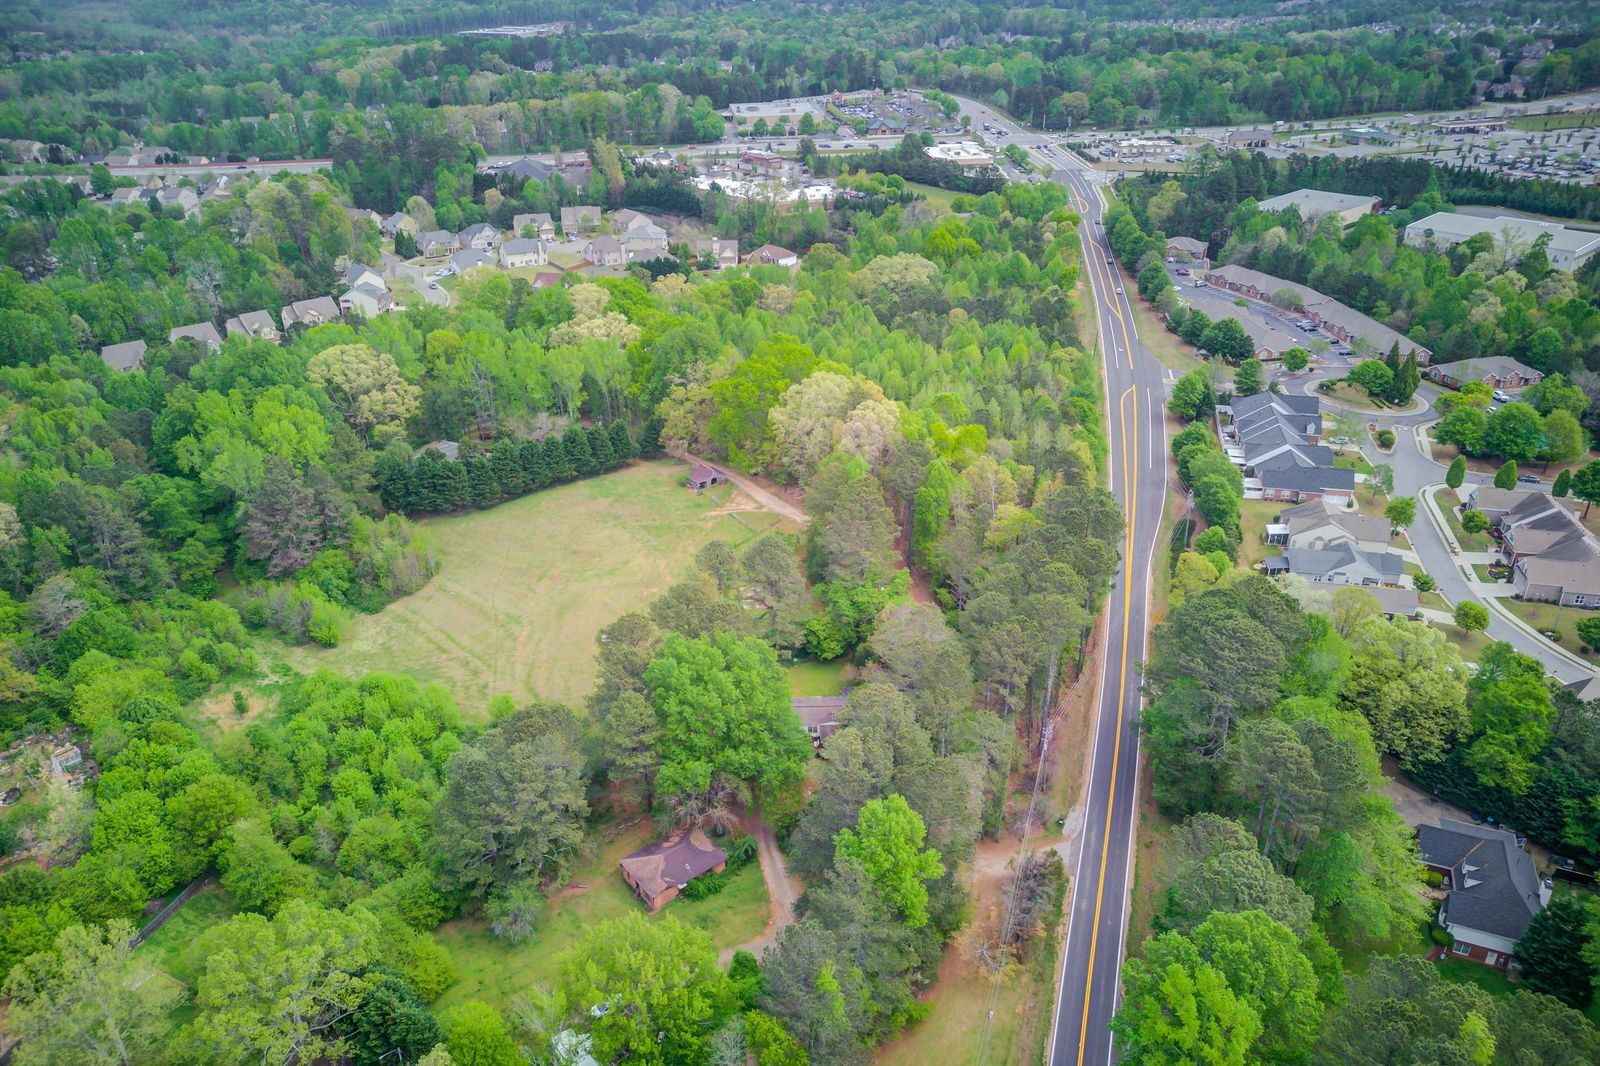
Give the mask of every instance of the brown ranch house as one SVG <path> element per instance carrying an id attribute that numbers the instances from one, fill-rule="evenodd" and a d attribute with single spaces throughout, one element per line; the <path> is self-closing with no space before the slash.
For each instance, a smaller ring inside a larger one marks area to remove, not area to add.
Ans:
<path id="1" fill-rule="evenodd" d="M 676 898 L 688 882 L 705 874 L 723 872 L 728 856 L 699 829 L 678 829 L 664 838 L 622 858 L 619 862 L 623 878 L 653 913 Z"/>
<path id="2" fill-rule="evenodd" d="M 1538 383 L 1544 376 L 1541 372 L 1508 357 L 1486 357 L 1430 366 L 1427 373 L 1430 378 L 1446 386 L 1457 389 L 1467 382 L 1480 382 L 1495 390 L 1518 391 Z"/>

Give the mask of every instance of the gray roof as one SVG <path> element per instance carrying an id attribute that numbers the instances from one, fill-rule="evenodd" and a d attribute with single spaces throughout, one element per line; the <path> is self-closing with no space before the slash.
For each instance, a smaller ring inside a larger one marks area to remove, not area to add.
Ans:
<path id="1" fill-rule="evenodd" d="M 1506 830 L 1441 818 L 1439 826 L 1418 826 L 1419 854 L 1428 865 L 1452 870 L 1452 887 L 1446 905 L 1446 917 L 1449 923 L 1513 940 L 1519 939 L 1541 907 L 1539 882 L 1532 858 L 1518 847 L 1515 835 Z"/>
<path id="2" fill-rule="evenodd" d="M 290 322 L 304 321 L 308 314 L 318 315 L 326 322 L 338 319 L 340 315 L 339 305 L 330 297 L 324 296 L 298 301 L 286 306 L 279 314 L 287 326 Z"/>
<path id="3" fill-rule="evenodd" d="M 1452 363 L 1439 364 L 1434 368 L 1437 375 L 1459 381 L 1477 381 L 1487 376 L 1503 378 L 1515 375 L 1534 380 L 1542 379 L 1543 373 L 1510 357 L 1494 356 L 1456 361 Z"/>
<path id="4" fill-rule="evenodd" d="M 1310 287 L 1242 266 L 1231 264 L 1213 268 L 1206 272 L 1208 280 L 1214 278 L 1226 283 L 1249 286 L 1269 295 L 1281 289 L 1290 289 L 1298 295 L 1306 309 L 1325 322 L 1333 324 L 1355 337 L 1364 337 L 1378 352 L 1386 352 L 1397 342 L 1402 356 L 1416 351 L 1419 361 L 1425 361 L 1430 351 L 1396 331 Z"/>
<path id="5" fill-rule="evenodd" d="M 582 225 L 598 225 L 601 219 L 601 210 L 599 206 L 586 205 L 565 206 L 560 209 L 560 219 L 562 227 L 567 230 L 573 230 Z"/>
<path id="6" fill-rule="evenodd" d="M 383 274 L 379 269 L 359 263 L 352 263 L 344 270 L 343 281 L 348 286 L 353 286 L 359 278 L 368 273 L 382 280 Z"/>
<path id="7" fill-rule="evenodd" d="M 254 336 L 266 331 L 276 331 L 276 326 L 267 310 L 243 312 L 239 315 L 228 319 L 225 324 L 226 332 L 231 335 L 237 333 Z"/>
<path id="8" fill-rule="evenodd" d="M 505 241 L 501 246 L 502 253 L 509 255 L 514 254 L 537 253 L 544 247 L 544 242 L 536 238 L 515 238 Z"/>
<path id="9" fill-rule="evenodd" d="M 533 180 L 540 181 L 548 181 L 556 172 L 552 165 L 529 157 L 525 157 L 507 164 L 500 168 L 500 175 L 509 175 L 521 181 Z"/>
<path id="10" fill-rule="evenodd" d="M 1308 220 L 1315 217 L 1360 208 L 1370 210 L 1379 199 L 1374 196 L 1355 195 L 1312 189 L 1300 189 L 1258 202 L 1258 210 L 1265 212 L 1281 212 L 1292 206 L 1297 208 L 1301 216 Z"/>
<path id="11" fill-rule="evenodd" d="M 469 226 L 462 230 L 458 236 L 460 242 L 465 243 L 482 234 L 487 233 L 493 238 L 498 236 L 500 231 L 490 223 L 480 222 Z"/>
<path id="12" fill-rule="evenodd" d="M 1332 524 L 1358 540 L 1387 541 L 1390 534 L 1390 523 L 1380 516 L 1368 516 L 1340 507 L 1330 507 L 1323 499 L 1314 499 L 1297 505 L 1280 513 L 1277 522 L 1288 527 L 1291 535 L 1326 524 Z"/>
<path id="13" fill-rule="evenodd" d="M 415 241 L 420 249 L 430 244 L 444 244 L 454 246 L 456 235 L 450 231 L 437 229 L 422 232 L 416 235 Z"/>
<path id="14" fill-rule="evenodd" d="M 453 253 L 450 257 L 450 264 L 459 274 L 479 266 L 491 265 L 495 260 L 485 252 L 475 249 L 464 249 Z"/>
<path id="15" fill-rule="evenodd" d="M 187 338 L 213 347 L 220 346 L 222 339 L 214 324 L 210 322 L 201 322 L 170 329 L 168 335 L 168 343 L 174 343 L 179 340 Z"/>
<path id="16" fill-rule="evenodd" d="M 1365 567 L 1382 579 L 1397 581 L 1403 574 L 1403 560 L 1398 554 L 1360 551 L 1349 541 L 1342 541 L 1323 549 L 1309 549 L 1289 548 L 1283 552 L 1292 573 L 1312 577 L 1323 577 L 1342 570 Z"/>
<path id="17" fill-rule="evenodd" d="M 1346 468 L 1304 466 L 1285 464 L 1268 466 L 1258 470 L 1257 476 L 1267 488 L 1325 492 L 1331 491 L 1354 492 L 1354 471 Z"/>
<path id="18" fill-rule="evenodd" d="M 1178 248 L 1192 255 L 1204 255 L 1208 246 L 1206 242 L 1185 236 L 1167 237 L 1167 246 Z"/>
<path id="19" fill-rule="evenodd" d="M 1557 223 L 1504 215 L 1490 218 L 1451 212 L 1436 212 L 1407 226 L 1405 236 L 1409 240 L 1419 240 L 1430 234 L 1451 242 L 1458 242 L 1483 233 L 1491 235 L 1498 243 L 1506 230 L 1514 232 L 1519 240 L 1531 244 L 1546 233 L 1551 237 L 1550 250 L 1576 257 L 1585 257 L 1600 249 L 1600 234 L 1592 231 L 1571 229 Z"/>
<path id="20" fill-rule="evenodd" d="M 126 371 L 142 367 L 147 348 L 146 342 L 140 339 L 102 347 L 100 353 L 103 360 L 114 369 Z"/>

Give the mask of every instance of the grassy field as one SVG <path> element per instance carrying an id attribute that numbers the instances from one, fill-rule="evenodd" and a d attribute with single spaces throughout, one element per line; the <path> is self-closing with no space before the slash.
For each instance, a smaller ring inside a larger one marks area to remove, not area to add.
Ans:
<path id="1" fill-rule="evenodd" d="M 918 193 L 931 205 L 944 212 L 951 212 L 953 202 L 958 193 L 933 186 L 907 181 L 905 184 L 908 191 Z"/>
<path id="2" fill-rule="evenodd" d="M 724 486 L 697 496 L 680 486 L 683 464 L 659 460 L 535 493 L 484 511 L 423 521 L 442 557 L 442 570 L 425 588 L 371 616 L 358 616 L 346 641 L 334 649 L 297 648 L 288 653 L 289 664 L 303 671 L 324 667 L 355 675 L 378 670 L 400 670 L 450 690 L 469 719 L 481 713 L 490 696 L 506 692 L 519 701 L 537 697 L 573 702 L 583 699 L 592 686 L 595 637 L 599 629 L 627 611 L 643 610 L 651 599 L 690 573 L 693 554 L 708 541 L 721 537 L 738 548 L 781 521 L 765 511 L 721 513 L 734 493 Z"/>
<path id="3" fill-rule="evenodd" d="M 832 662 L 805 661 L 792 664 L 785 669 L 791 696 L 830 696 L 839 694 L 848 683 L 847 664 L 843 659 Z"/>
<path id="4" fill-rule="evenodd" d="M 193 1000 L 194 982 L 204 961 L 192 950 L 201 934 L 240 911 L 233 899 L 214 880 L 194 896 L 136 950 L 135 958 L 154 966 L 168 979 L 185 986 L 187 993 L 170 1013 L 174 1029 L 190 1020 L 194 1012 Z"/>
<path id="5" fill-rule="evenodd" d="M 1494 641 L 1483 631 L 1466 631 L 1452 624 L 1437 626 L 1448 641 L 1457 647 L 1464 661 L 1477 662 Z"/>
<path id="6" fill-rule="evenodd" d="M 1587 127 L 1600 122 L 1600 111 L 1588 110 L 1575 112 L 1566 112 L 1548 115 L 1524 116 L 1510 119 L 1508 123 L 1511 127 L 1529 130 L 1551 130 Z"/>
<path id="7" fill-rule="evenodd" d="M 646 821 L 605 844 L 594 861 L 576 872 L 571 882 L 548 903 L 531 938 L 515 946 L 495 938 L 481 918 L 458 919 L 441 926 L 436 934 L 455 962 L 459 978 L 434 1005 L 438 1010 L 477 997 L 500 1009 L 535 985 L 553 982 L 561 953 L 594 924 L 632 912 L 646 913 L 643 904 L 622 880 L 616 861 L 648 841 L 653 829 Z M 761 934 L 770 915 L 769 901 L 758 862 L 752 861 L 718 894 L 702 901 L 676 900 L 648 918 L 655 921 L 665 914 L 707 931 L 718 950 L 743 944 Z"/>

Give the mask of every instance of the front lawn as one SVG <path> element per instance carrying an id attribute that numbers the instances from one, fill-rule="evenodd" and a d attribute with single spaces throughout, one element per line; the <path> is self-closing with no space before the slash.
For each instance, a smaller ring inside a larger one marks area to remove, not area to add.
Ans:
<path id="1" fill-rule="evenodd" d="M 742 945 L 763 933 L 771 910 L 759 863 L 753 860 L 736 874 L 722 892 L 701 901 L 677 899 L 652 916 L 623 880 L 617 865 L 618 860 L 654 837 L 653 826 L 646 820 L 602 846 L 595 861 L 577 870 L 566 888 L 556 890 L 539 919 L 534 934 L 521 944 L 510 944 L 496 938 L 481 917 L 459 919 L 442 925 L 435 934 L 452 956 L 459 976 L 434 1005 L 437 1011 L 476 997 L 501 1010 L 535 985 L 553 983 L 559 958 L 566 948 L 597 923 L 636 911 L 654 921 L 669 913 L 679 921 L 705 930 L 719 950 Z"/>
<path id="2" fill-rule="evenodd" d="M 843 659 L 830 662 L 809 660 L 792 663 L 784 669 L 792 697 L 838 695 L 847 685 L 847 662 Z"/>
<path id="3" fill-rule="evenodd" d="M 1532 602 L 1504 597 L 1500 602 L 1517 617 L 1542 634 L 1553 632 L 1557 635 L 1555 642 L 1568 651 L 1577 655 L 1583 642 L 1577 632 L 1576 625 L 1579 621 L 1596 616 L 1592 612 L 1578 607 L 1564 607 L 1556 604 Z"/>
<path id="4" fill-rule="evenodd" d="M 1435 502 L 1444 515 L 1446 521 L 1453 535 L 1463 551 L 1489 551 L 1494 549 L 1495 543 L 1487 533 L 1467 533 L 1463 528 L 1455 509 L 1463 503 L 1455 490 L 1445 488 L 1436 492 L 1433 497 Z"/>

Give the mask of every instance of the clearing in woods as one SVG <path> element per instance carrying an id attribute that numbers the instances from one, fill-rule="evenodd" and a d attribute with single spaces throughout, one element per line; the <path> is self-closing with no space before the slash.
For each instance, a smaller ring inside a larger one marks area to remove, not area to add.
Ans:
<path id="1" fill-rule="evenodd" d="M 684 464 L 666 460 L 632 464 L 623 470 L 534 493 L 487 510 L 422 521 L 441 557 L 441 570 L 424 589 L 369 616 L 357 615 L 346 639 L 337 648 L 298 648 L 288 653 L 290 663 L 303 672 L 325 667 L 353 676 L 384 670 L 402 671 L 449 689 L 468 721 L 482 716 L 489 698 L 504 692 L 520 703 L 535 697 L 577 704 L 591 691 L 597 631 L 624 613 L 644 610 L 652 599 L 691 573 L 693 556 L 706 542 L 721 538 L 740 550 L 762 532 L 794 526 L 760 509 L 729 485 L 717 486 L 699 495 L 683 487 Z"/>

